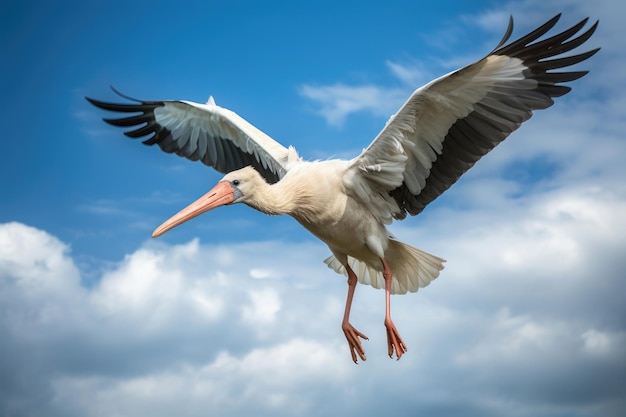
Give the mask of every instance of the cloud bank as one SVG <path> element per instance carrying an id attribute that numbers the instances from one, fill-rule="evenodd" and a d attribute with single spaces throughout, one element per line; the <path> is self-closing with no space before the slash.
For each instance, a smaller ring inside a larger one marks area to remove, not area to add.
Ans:
<path id="1" fill-rule="evenodd" d="M 0 225 L 0 284 L 2 347 L 3 369 L 0 377 L 5 415 L 89 416 L 132 415 L 314 415 L 337 412 L 348 415 L 380 415 L 391 400 L 400 414 L 438 413 L 472 415 L 544 416 L 553 415 L 619 415 L 626 405 L 622 392 L 626 382 L 624 281 L 623 232 L 626 228 L 626 199 L 596 188 L 580 188 L 539 194 L 522 202 L 511 200 L 505 214 L 498 216 L 479 210 L 440 211 L 428 222 L 433 226 L 397 228 L 397 234 L 414 244 L 428 242 L 428 250 L 451 259 L 444 273 L 425 291 L 392 299 L 392 314 L 410 350 L 398 363 L 385 356 L 383 292 L 360 286 L 357 291 L 352 323 L 371 338 L 366 344 L 368 361 L 358 366 L 352 364 L 339 326 L 346 289 L 345 280 L 322 265 L 326 251 L 322 244 L 270 241 L 224 246 L 203 244 L 196 240 L 175 246 L 147 243 L 103 273 L 95 285 L 86 285 L 67 245 L 44 231 L 17 222 Z"/>

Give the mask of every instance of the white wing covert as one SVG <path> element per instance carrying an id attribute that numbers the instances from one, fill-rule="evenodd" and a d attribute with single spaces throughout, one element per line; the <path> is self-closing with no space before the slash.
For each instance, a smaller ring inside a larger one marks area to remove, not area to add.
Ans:
<path id="1" fill-rule="evenodd" d="M 124 132 L 126 136 L 133 138 L 147 138 L 142 142 L 147 145 L 157 144 L 164 152 L 176 154 L 194 161 L 198 160 L 222 173 L 226 173 L 247 166 L 252 166 L 270 183 L 274 183 L 281 179 L 287 171 L 290 163 L 299 159 L 293 148 L 286 148 L 230 110 L 217 106 L 211 97 L 205 105 L 186 101 L 143 101 L 130 98 L 114 90 L 118 95 L 137 102 L 132 104 L 109 103 L 86 97 L 93 105 L 106 110 L 124 113 L 139 113 L 132 116 L 115 119 L 105 118 L 105 122 L 118 127 L 132 127 L 136 129 Z"/>
<path id="2" fill-rule="evenodd" d="M 594 55 L 599 48 L 577 55 L 548 59 L 567 52 L 581 45 L 594 33 L 598 23 L 577 37 L 572 38 L 586 24 L 587 18 L 571 28 L 544 40 L 535 42 L 555 25 L 561 15 L 557 15 L 545 24 L 518 40 L 503 46 L 512 33 L 513 21 L 511 17 L 506 34 L 492 53 L 475 63 L 439 78 L 416 90 L 387 124 L 367 149 L 351 162 L 345 186 L 358 198 L 376 208 L 375 212 L 381 221 L 390 222 L 391 218 L 402 219 L 408 214 L 416 215 L 448 188 L 477 161 L 533 115 L 534 110 L 547 108 L 553 104 L 552 98 L 566 94 L 571 88 L 557 83 L 572 81 L 585 75 L 588 71 L 551 72 L 547 71 L 574 65 Z"/>

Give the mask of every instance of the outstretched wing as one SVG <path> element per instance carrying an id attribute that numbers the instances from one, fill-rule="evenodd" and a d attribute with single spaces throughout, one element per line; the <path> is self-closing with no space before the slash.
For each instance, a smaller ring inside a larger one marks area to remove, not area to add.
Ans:
<path id="1" fill-rule="evenodd" d="M 143 143 L 149 145 L 157 144 L 163 151 L 176 154 L 194 161 L 198 160 L 222 173 L 226 173 L 247 166 L 253 166 L 270 183 L 276 183 L 286 172 L 290 161 L 297 158 L 294 148 L 286 148 L 249 123 L 234 112 L 216 105 L 211 97 L 206 105 L 185 101 L 144 101 L 132 99 L 114 90 L 120 96 L 136 102 L 120 104 L 101 101 L 86 97 L 89 102 L 98 107 L 106 110 L 123 113 L 134 113 L 134 115 L 115 119 L 105 118 L 104 121 L 114 126 L 134 128 L 123 133 L 130 138 L 145 138 Z"/>
<path id="2" fill-rule="evenodd" d="M 359 198 L 370 205 L 381 220 L 402 219 L 408 214 L 415 215 L 452 185 L 466 171 L 530 117 L 534 110 L 547 108 L 553 104 L 552 98 L 566 94 L 572 88 L 559 84 L 577 79 L 585 75 L 588 71 L 551 71 L 574 65 L 594 55 L 600 48 L 565 58 L 561 55 L 586 42 L 596 29 L 598 22 L 579 36 L 575 36 L 586 24 L 588 18 L 567 30 L 541 41 L 534 42 L 550 30 L 559 19 L 559 15 L 520 39 L 505 45 L 513 29 L 512 17 L 505 35 L 494 51 L 484 58 L 468 66 L 439 78 L 416 90 L 364 152 L 352 161 L 350 172 L 346 177 L 346 186 Z"/>

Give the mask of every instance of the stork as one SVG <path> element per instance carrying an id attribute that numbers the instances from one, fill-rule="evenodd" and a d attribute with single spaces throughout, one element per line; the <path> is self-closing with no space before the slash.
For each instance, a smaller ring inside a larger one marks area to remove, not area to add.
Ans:
<path id="1" fill-rule="evenodd" d="M 85 98 L 100 109 L 127 114 L 120 118 L 104 118 L 105 123 L 131 129 L 123 133 L 132 138 L 145 138 L 143 142 L 194 161 L 198 160 L 226 175 L 210 191 L 163 223 L 151 235 L 156 237 L 200 214 L 221 206 L 242 203 L 267 214 L 287 214 L 328 245 L 332 255 L 324 261 L 332 269 L 347 276 L 348 290 L 342 325 L 353 362 L 367 360 L 362 342 L 368 338 L 350 324 L 350 311 L 357 282 L 385 290 L 385 325 L 389 356 L 399 359 L 408 349 L 391 317 L 390 295 L 417 291 L 435 279 L 443 268 L 444 260 L 399 241 L 385 227 L 393 221 L 419 214 L 430 203 L 456 182 L 458 178 L 532 115 L 534 110 L 550 108 L 554 98 L 568 93 L 572 88 L 561 84 L 578 79 L 588 72 L 579 70 L 554 71 L 580 63 L 595 54 L 600 48 L 569 56 L 562 56 L 587 41 L 597 28 L 598 22 L 580 34 L 588 19 L 548 38 L 537 40 L 556 26 L 559 14 L 527 35 L 507 44 L 513 29 L 512 17 L 504 36 L 494 50 L 482 59 L 439 78 L 415 90 L 368 147 L 352 160 L 304 161 L 293 147 L 283 146 L 230 110 L 216 105 L 212 98 L 205 104 L 183 101 L 146 101 L 134 99 L 114 91 L 131 102 L 113 103 Z"/>

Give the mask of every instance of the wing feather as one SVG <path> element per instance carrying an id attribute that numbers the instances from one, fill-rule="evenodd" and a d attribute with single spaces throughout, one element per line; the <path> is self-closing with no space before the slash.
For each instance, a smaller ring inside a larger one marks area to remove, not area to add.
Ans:
<path id="1" fill-rule="evenodd" d="M 587 71 L 547 71 L 564 68 L 586 60 L 597 52 L 599 48 L 575 55 L 563 57 L 559 56 L 576 48 L 588 40 L 597 28 L 598 21 L 584 32 L 576 36 L 587 23 L 587 18 L 566 30 L 543 40 L 537 41 L 555 26 L 561 16 L 557 15 L 530 33 L 506 45 L 513 28 L 512 17 L 503 38 L 494 51 L 479 61 L 439 78 L 416 90 L 383 129 L 368 148 L 352 161 L 345 181 L 347 189 L 360 199 L 365 194 L 370 201 L 373 195 L 380 196 L 373 212 L 384 222 L 391 218 L 402 219 L 408 214 L 416 215 L 448 188 L 479 159 L 490 151 L 533 115 L 532 111 L 551 107 L 554 98 L 566 94 L 572 88 L 560 84 L 576 80 L 585 75 Z M 380 161 L 392 161 L 400 165 L 380 164 L 381 168 L 393 169 L 394 174 L 386 177 L 395 181 L 379 182 L 375 176 L 386 174 L 366 168 Z M 399 158 L 398 153 L 404 154 L 406 159 Z"/>
<path id="2" fill-rule="evenodd" d="M 185 101 L 144 101 L 132 99 L 114 90 L 119 95 L 137 103 L 113 103 L 87 98 L 90 103 L 102 109 L 120 113 L 130 113 L 134 115 L 118 118 L 103 118 L 106 123 L 119 127 L 131 128 L 123 133 L 130 138 L 144 138 L 143 143 L 147 145 L 158 145 L 164 152 L 176 154 L 194 161 L 199 160 L 221 172 L 226 173 L 250 165 L 254 167 L 269 183 L 275 183 L 287 172 L 290 162 L 299 159 L 293 148 L 285 148 L 232 111 L 218 106 L 211 100 L 206 105 Z"/>

